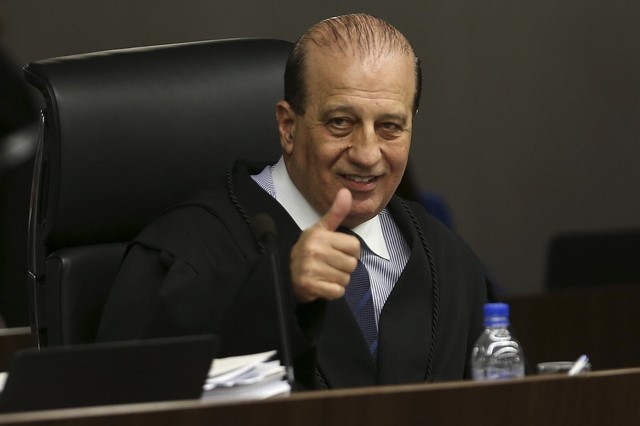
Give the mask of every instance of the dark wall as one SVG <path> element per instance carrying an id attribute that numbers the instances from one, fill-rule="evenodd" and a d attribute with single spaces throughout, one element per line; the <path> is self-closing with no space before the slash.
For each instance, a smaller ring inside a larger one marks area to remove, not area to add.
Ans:
<path id="1" fill-rule="evenodd" d="M 545 0 L 529 1 L 425 0 L 384 2 L 331 0 L 322 2 L 217 0 L 117 0 L 90 3 L 83 0 L 2 0 L 0 11 L 4 25 L 4 42 L 21 64 L 42 58 L 104 49 L 225 37 L 264 36 L 294 40 L 307 26 L 322 18 L 347 12 L 365 11 L 387 19 L 408 35 L 425 64 L 424 102 L 415 124 L 412 163 L 422 187 L 445 193 L 455 215 L 457 229 L 484 260 L 505 289 L 518 294 L 542 289 L 547 245 L 552 235 L 562 230 L 640 228 L 640 200 L 635 191 L 640 178 L 640 56 L 637 45 L 640 38 L 640 2 L 633 0 Z"/>

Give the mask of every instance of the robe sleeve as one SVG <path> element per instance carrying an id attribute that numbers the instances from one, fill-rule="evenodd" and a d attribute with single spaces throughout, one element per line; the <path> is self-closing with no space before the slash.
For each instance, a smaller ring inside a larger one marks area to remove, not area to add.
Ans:
<path id="1" fill-rule="evenodd" d="M 216 220 L 206 210 L 196 207 L 177 210 L 161 218 L 143 231 L 129 247 L 108 298 L 103 314 L 97 337 L 98 341 L 149 338 L 214 332 L 219 326 L 237 290 L 247 278 L 248 268 L 244 267 L 249 260 L 223 222 Z M 212 245 L 207 241 L 216 241 Z"/>

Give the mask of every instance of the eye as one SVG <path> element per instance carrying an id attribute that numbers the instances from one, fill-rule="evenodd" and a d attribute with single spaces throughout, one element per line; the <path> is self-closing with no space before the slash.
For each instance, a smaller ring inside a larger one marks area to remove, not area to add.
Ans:
<path id="1" fill-rule="evenodd" d="M 337 118 L 333 118 L 329 121 L 329 125 L 335 128 L 345 128 L 349 126 L 350 122 L 347 118 L 343 117 L 335 117 Z"/>
<path id="2" fill-rule="evenodd" d="M 384 122 L 386 123 L 382 123 L 381 126 L 384 130 L 393 131 L 397 131 L 401 130 L 401 128 L 398 124 L 391 122 Z"/>
<path id="3" fill-rule="evenodd" d="M 331 132 L 335 134 L 342 135 L 347 134 L 352 129 L 353 125 L 353 121 L 346 117 L 335 117 L 328 120 L 327 126 Z"/>
<path id="4" fill-rule="evenodd" d="M 389 138 L 394 138 L 399 136 L 403 131 L 403 126 L 397 123 L 393 122 L 382 122 L 377 126 L 379 131 L 383 134 L 384 137 Z"/>

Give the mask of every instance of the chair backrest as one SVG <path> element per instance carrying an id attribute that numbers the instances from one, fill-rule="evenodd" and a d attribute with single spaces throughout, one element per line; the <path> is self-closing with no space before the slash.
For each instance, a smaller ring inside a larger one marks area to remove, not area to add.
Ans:
<path id="1" fill-rule="evenodd" d="M 288 41 L 264 39 L 227 39 L 100 52 L 33 62 L 24 68 L 26 80 L 39 89 L 45 99 L 41 135 L 36 156 L 29 226 L 29 255 L 31 323 L 40 345 L 83 343 L 93 340 L 103 305 L 127 243 L 153 216 L 211 180 L 223 177 L 234 158 L 276 161 L 280 151 L 275 120 L 275 103 L 282 98 L 284 66 L 292 44 Z"/>
<path id="2" fill-rule="evenodd" d="M 552 290 L 609 285 L 630 284 L 640 284 L 640 230 L 623 230 L 571 232 L 560 233 L 554 236 L 551 241 L 548 253 L 547 265 L 546 288 Z"/>

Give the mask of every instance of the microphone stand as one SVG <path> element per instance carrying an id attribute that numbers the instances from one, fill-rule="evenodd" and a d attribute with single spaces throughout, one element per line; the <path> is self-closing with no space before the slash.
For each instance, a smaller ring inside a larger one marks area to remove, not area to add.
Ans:
<path id="1" fill-rule="evenodd" d="M 274 286 L 279 328 L 281 340 L 282 352 L 282 361 L 286 370 L 287 381 L 293 391 L 294 385 L 295 380 L 289 338 L 289 330 L 285 313 L 284 293 L 282 287 L 282 283 L 278 259 L 279 259 L 276 238 L 276 228 L 273 219 L 265 213 L 261 213 L 254 216 L 251 226 L 254 235 L 264 246 L 268 252 Z"/>
<path id="2" fill-rule="evenodd" d="M 278 261 L 277 245 L 272 241 L 270 253 L 270 259 L 272 274 L 275 290 L 277 308 L 280 331 L 282 342 L 283 358 L 283 362 L 285 365 L 287 380 L 293 391 L 294 385 L 294 373 L 290 346 L 288 326 L 286 320 L 284 302 L 284 297 L 282 288 L 282 284 Z"/>

